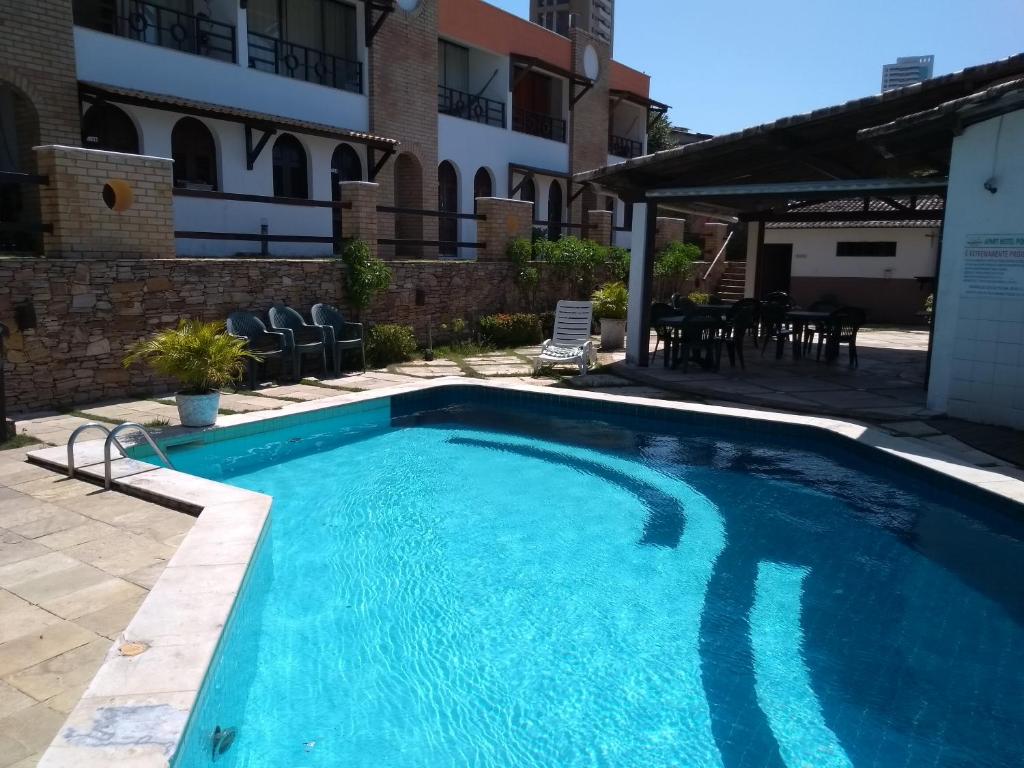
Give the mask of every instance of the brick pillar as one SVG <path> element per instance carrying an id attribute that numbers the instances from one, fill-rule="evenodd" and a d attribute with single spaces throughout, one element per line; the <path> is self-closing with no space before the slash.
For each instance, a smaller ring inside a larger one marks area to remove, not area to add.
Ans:
<path id="1" fill-rule="evenodd" d="M 352 238 L 364 240 L 370 247 L 371 252 L 374 256 L 378 255 L 378 214 L 376 208 L 378 204 L 379 185 L 371 182 L 344 181 L 339 183 L 341 202 L 351 203 L 351 208 L 341 210 L 342 238 Z"/>
<path id="2" fill-rule="evenodd" d="M 705 237 L 705 251 L 704 258 L 710 261 L 715 258 L 724 245 L 729 231 L 728 224 L 721 222 L 707 222 L 704 227 Z"/>
<path id="3" fill-rule="evenodd" d="M 686 220 L 682 218 L 658 217 L 655 242 L 655 252 L 660 251 L 667 245 L 674 242 L 683 242 L 685 234 L 686 224 Z"/>
<path id="4" fill-rule="evenodd" d="M 477 213 L 487 218 L 477 222 L 477 240 L 486 244 L 477 251 L 477 261 L 498 261 L 507 259 L 506 252 L 509 242 L 517 238 L 530 239 L 532 232 L 533 203 L 503 198 L 477 198 Z"/>
<path id="5" fill-rule="evenodd" d="M 175 253 L 172 183 L 172 161 L 168 159 L 62 146 L 38 146 L 35 150 L 39 173 L 48 177 L 48 184 L 40 187 L 41 221 L 52 226 L 52 232 L 44 235 L 44 255 L 53 258 L 174 258 Z"/>
<path id="6" fill-rule="evenodd" d="M 595 242 L 603 246 L 609 246 L 612 244 L 613 222 L 613 213 L 605 210 L 592 210 L 587 212 L 588 219 L 588 228 L 585 234 L 586 238 Z"/>

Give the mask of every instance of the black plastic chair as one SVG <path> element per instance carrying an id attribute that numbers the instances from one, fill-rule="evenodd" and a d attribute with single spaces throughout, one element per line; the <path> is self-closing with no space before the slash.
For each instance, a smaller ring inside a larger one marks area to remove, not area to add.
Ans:
<path id="1" fill-rule="evenodd" d="M 362 324 L 346 321 L 342 312 L 333 306 L 327 304 L 319 303 L 312 307 L 311 316 L 314 324 L 325 329 L 327 336 L 327 342 L 332 351 L 332 360 L 336 377 L 341 375 L 341 362 L 342 354 L 347 351 L 358 351 L 363 372 L 366 370 L 364 341 Z"/>
<path id="2" fill-rule="evenodd" d="M 227 318 L 227 334 L 247 340 L 247 349 L 256 356 L 246 360 L 248 388 L 253 391 L 257 386 L 257 367 L 266 365 L 268 360 L 279 360 L 283 361 L 291 356 L 285 333 L 269 331 L 257 315 L 246 311 L 236 311 Z"/>
<path id="3" fill-rule="evenodd" d="M 683 372 L 687 372 L 691 358 L 695 357 L 703 361 L 703 367 L 717 371 L 720 365 L 724 326 L 719 313 L 698 307 L 687 315 L 685 321 L 675 329 L 675 337 L 672 344 L 673 350 L 673 366 L 681 361 Z"/>
<path id="4" fill-rule="evenodd" d="M 775 291 L 766 295 L 763 300 L 764 303 L 774 303 L 783 304 L 788 309 L 795 307 L 795 303 L 789 295 L 789 294 L 783 291 Z"/>
<path id="5" fill-rule="evenodd" d="M 651 305 L 650 314 L 650 322 L 651 328 L 656 332 L 656 344 L 651 357 L 656 357 L 659 345 L 662 345 L 665 365 L 668 366 L 668 356 L 671 340 L 671 330 L 660 323 L 662 319 L 676 314 L 674 309 L 670 304 L 663 302 L 656 302 Z"/>
<path id="6" fill-rule="evenodd" d="M 755 349 L 759 346 L 758 326 L 760 321 L 760 310 L 762 304 L 760 300 L 753 298 L 743 298 L 734 303 L 728 312 L 726 316 L 728 320 L 732 320 L 742 311 L 746 308 L 751 308 L 753 317 L 751 327 L 755 330 L 751 335 Z"/>
<path id="7" fill-rule="evenodd" d="M 813 346 L 816 339 L 821 343 L 825 332 L 827 323 L 825 320 L 817 321 L 812 320 L 805 323 L 803 330 L 803 343 L 805 352 L 809 352 Z M 840 308 L 836 303 L 822 300 L 813 303 L 807 307 L 807 311 L 822 312 L 832 312 Z"/>
<path id="8" fill-rule="evenodd" d="M 792 328 L 787 316 L 789 309 L 784 303 L 776 301 L 767 301 L 761 305 L 760 316 L 760 321 L 762 341 L 761 353 L 763 357 L 769 342 L 773 340 L 776 342 L 776 360 L 783 356 L 785 341 L 792 336 Z"/>
<path id="9" fill-rule="evenodd" d="M 328 371 L 326 333 L 322 327 L 307 323 L 297 311 L 284 305 L 275 305 L 268 311 L 272 329 L 284 333 L 293 356 L 295 380 L 301 380 L 301 361 L 303 355 L 315 354 L 320 356 L 323 372 Z"/>
<path id="10" fill-rule="evenodd" d="M 854 368 L 859 366 L 857 346 L 857 337 L 860 329 L 866 321 L 866 314 L 863 309 L 852 307 L 843 307 L 833 312 L 827 320 L 824 341 L 827 362 L 833 362 L 838 358 L 841 344 L 847 344 L 849 352 L 849 367 Z M 819 341 L 818 358 L 820 359 L 822 345 Z"/>
<path id="11" fill-rule="evenodd" d="M 748 303 L 730 312 L 724 332 L 724 342 L 729 359 L 731 367 L 735 367 L 736 360 L 738 359 L 742 370 L 745 370 L 745 361 L 743 348 L 746 335 L 751 328 L 756 328 L 758 320 L 759 303 L 755 299 L 753 304 Z"/>

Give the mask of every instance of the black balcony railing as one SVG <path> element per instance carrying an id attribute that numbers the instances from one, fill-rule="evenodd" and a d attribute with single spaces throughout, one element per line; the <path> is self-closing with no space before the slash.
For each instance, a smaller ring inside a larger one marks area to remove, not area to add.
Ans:
<path id="1" fill-rule="evenodd" d="M 480 96 L 476 96 L 454 89 L 438 85 L 438 107 L 439 113 L 474 121 L 501 128 L 505 128 L 505 104 Z"/>
<path id="2" fill-rule="evenodd" d="M 252 32 L 248 32 L 249 66 L 255 69 L 355 93 L 362 93 L 362 63 L 308 47 Z"/>
<path id="3" fill-rule="evenodd" d="M 194 15 L 140 0 L 76 0 L 74 7 L 75 23 L 92 29 L 159 46 L 230 62 L 236 62 L 235 26 L 214 20 L 203 14 Z"/>
<path id="4" fill-rule="evenodd" d="M 566 142 L 566 121 L 550 115 L 532 112 L 518 108 L 512 108 L 512 130 L 533 135 L 561 142 Z"/>
<path id="5" fill-rule="evenodd" d="M 615 135 L 609 135 L 609 154 L 619 157 L 632 158 L 641 156 L 643 152 L 643 146 L 642 142 Z"/>

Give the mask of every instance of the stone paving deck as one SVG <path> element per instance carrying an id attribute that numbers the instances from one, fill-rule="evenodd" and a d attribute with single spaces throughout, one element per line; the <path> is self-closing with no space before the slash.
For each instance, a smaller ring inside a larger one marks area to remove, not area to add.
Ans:
<path id="1" fill-rule="evenodd" d="M 126 626 L 194 520 L 187 515 L 120 494 L 104 492 L 95 485 L 65 478 L 47 469 L 24 463 L 29 448 L 0 452 L 0 768 L 34 766 L 96 672 L 110 644 Z M 76 424 L 56 415 L 51 424 L 60 423 L 62 431 Z"/>

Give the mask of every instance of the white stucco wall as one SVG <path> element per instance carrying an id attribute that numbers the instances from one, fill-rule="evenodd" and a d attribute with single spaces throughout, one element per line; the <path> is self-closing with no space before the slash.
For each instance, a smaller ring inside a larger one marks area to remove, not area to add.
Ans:
<path id="1" fill-rule="evenodd" d="M 909 279 L 934 276 L 938 245 L 938 229 L 914 228 L 780 229 L 767 228 L 764 242 L 771 244 L 793 243 L 792 277 L 819 277 Z M 896 241 L 896 257 L 836 257 L 836 244 L 841 241 Z"/>
<path id="2" fill-rule="evenodd" d="M 929 393 L 929 408 L 974 421 L 1024 428 L 1024 109 L 971 126 L 954 141 L 952 154 Z M 985 189 L 984 183 L 991 178 L 999 190 L 994 194 Z"/>
<path id="3" fill-rule="evenodd" d="M 369 131 L 369 104 L 366 96 L 259 71 L 243 66 L 116 36 L 76 26 L 74 30 L 77 73 L 79 80 L 161 94 L 314 122 L 359 131 Z M 364 93 L 366 76 L 364 69 Z"/>

